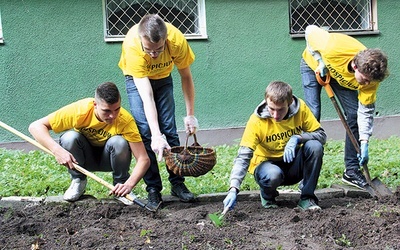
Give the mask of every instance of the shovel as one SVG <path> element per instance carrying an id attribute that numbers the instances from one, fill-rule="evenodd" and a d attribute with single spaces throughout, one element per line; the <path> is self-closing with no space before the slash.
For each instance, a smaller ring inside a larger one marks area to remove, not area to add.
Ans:
<path id="1" fill-rule="evenodd" d="M 329 73 L 328 73 L 324 82 L 321 78 L 319 72 L 316 72 L 316 78 L 319 84 L 324 87 L 328 96 L 331 100 L 347 133 L 350 139 L 358 154 L 360 154 L 360 148 L 358 143 L 354 135 L 350 129 L 347 123 L 342 111 L 337 102 L 332 89 L 329 83 L 330 81 L 330 77 Z M 367 164 L 362 165 L 364 171 L 367 182 L 365 188 L 369 194 L 373 197 L 379 196 L 378 197 L 394 195 L 393 194 L 390 189 L 385 186 L 377 177 L 372 180 L 371 179 Z"/>
<path id="2" fill-rule="evenodd" d="M 35 146 L 47 153 L 54 156 L 54 154 L 49 150 L 45 147 L 36 141 L 20 132 L 4 123 L 0 121 L 0 126 L 12 133 L 20 137 Z M 75 169 L 80 172 L 93 179 L 104 186 L 111 190 L 115 187 L 111 184 L 102 179 L 91 172 L 76 164 L 73 164 Z M 154 209 L 150 208 L 138 199 L 136 195 L 128 194 L 124 197 L 131 201 L 143 208 L 155 213 L 157 211 L 158 207 Z"/>

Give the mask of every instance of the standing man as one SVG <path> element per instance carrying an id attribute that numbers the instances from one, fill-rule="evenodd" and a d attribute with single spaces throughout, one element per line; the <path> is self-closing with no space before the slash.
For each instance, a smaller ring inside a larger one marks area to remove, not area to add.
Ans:
<path id="1" fill-rule="evenodd" d="M 330 33 L 314 25 L 311 25 L 306 28 L 305 34 L 307 46 L 303 53 L 300 66 L 305 100 L 317 119 L 320 120 L 321 103 L 320 96 L 322 87 L 317 81 L 315 75 L 318 71 L 323 78 L 328 72 L 331 76 L 330 84 L 342 107 L 343 107 L 347 122 L 352 132 L 360 144 L 360 154 L 358 155 L 356 149 L 353 145 L 348 135 L 346 134 L 344 159 L 345 165 L 345 169 L 342 180 L 347 183 L 362 189 L 367 185 L 365 177 L 360 170 L 360 165 L 367 164 L 369 159 L 368 150 L 368 140 L 372 134 L 373 126 L 373 118 L 375 107 L 376 96 L 380 81 L 384 80 L 388 74 L 387 69 L 387 58 L 380 49 L 368 49 L 357 40 L 344 34 L 336 33 Z"/>
<path id="2" fill-rule="evenodd" d="M 53 153 L 58 163 L 67 167 L 72 179 L 71 185 L 63 196 L 66 201 L 77 201 L 84 192 L 87 182 L 87 176 L 73 168 L 75 163 L 90 171 L 97 171 L 112 172 L 114 188 L 110 193 L 115 195 L 117 199 L 128 205 L 134 204 L 123 196 L 130 194 L 132 190 L 144 175 L 149 167 L 149 160 L 135 122 L 133 118 L 128 111 L 121 107 L 120 93 L 116 85 L 110 82 L 105 82 L 97 87 L 94 98 L 88 98 L 76 101 L 30 124 L 29 131 L 37 141 Z M 56 133 L 67 131 L 61 135 L 59 142 L 54 141 L 50 135 L 51 129 Z M 132 155 L 136 158 L 136 164 L 130 176 L 129 172 Z"/>
<path id="3" fill-rule="evenodd" d="M 257 107 L 248 121 L 240 143 L 240 147 L 231 172 L 229 192 L 223 202 L 225 210 L 234 208 L 241 184 L 247 172 L 251 172 L 260 188 L 260 197 L 262 206 L 266 208 L 278 208 L 275 198 L 279 195 L 277 188 L 282 185 L 293 185 L 303 180 L 298 207 L 303 210 L 319 210 L 318 200 L 314 193 L 316 188 L 323 160 L 323 146 L 326 141 L 326 134 L 304 101 L 292 95 L 292 89 L 289 84 L 279 81 L 275 81 L 270 83 L 266 89 L 264 99 Z"/>
<path id="4" fill-rule="evenodd" d="M 157 207 L 162 202 L 161 191 L 163 187 L 157 161 L 161 161 L 164 149 L 168 150 L 172 147 L 180 145 L 175 119 L 175 105 L 173 93 L 173 82 L 171 74 L 175 64 L 181 77 L 182 88 L 186 106 L 186 116 L 184 120 L 186 132 L 191 134 L 195 133 L 198 126 L 198 122 L 194 115 L 194 106 L 195 90 L 190 66 L 195 58 L 194 54 L 183 34 L 175 27 L 169 23 L 164 22 L 157 14 L 145 15 L 140 22 L 129 30 L 122 45 L 122 52 L 119 64 L 125 77 L 126 87 L 130 105 L 130 110 L 136 121 L 151 162 L 149 169 L 144 177 L 148 194 L 148 207 Z M 194 196 L 187 188 L 184 183 L 184 178 L 174 174 L 168 170 L 171 186 L 171 194 L 178 197 L 182 202 L 191 202 L 195 200 Z"/>

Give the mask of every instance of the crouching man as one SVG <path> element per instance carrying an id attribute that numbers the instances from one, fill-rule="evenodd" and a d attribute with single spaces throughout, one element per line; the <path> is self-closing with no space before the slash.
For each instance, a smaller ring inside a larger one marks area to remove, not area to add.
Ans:
<path id="1" fill-rule="evenodd" d="M 254 174 L 255 179 L 260 188 L 261 205 L 266 208 L 278 208 L 276 198 L 279 194 L 277 190 L 278 186 L 293 185 L 303 180 L 300 198 L 298 205 L 302 210 L 319 210 L 318 200 L 314 193 L 316 188 L 322 164 L 323 152 L 323 146 L 326 141 L 326 135 L 321 126 L 303 100 L 293 96 L 291 86 L 285 82 L 275 81 L 270 83 L 266 89 L 265 98 L 257 107 L 249 119 L 240 143 L 240 147 L 230 176 L 230 189 L 223 202 L 225 211 L 234 208 L 241 184 L 247 172 Z"/>
<path id="2" fill-rule="evenodd" d="M 105 82 L 97 87 L 94 98 L 88 98 L 76 101 L 30 124 L 29 131 L 37 141 L 53 153 L 58 163 L 67 167 L 72 179 L 71 184 L 63 196 L 66 201 L 77 201 L 85 191 L 88 177 L 74 169 L 74 163 L 90 171 L 99 171 L 112 172 L 114 188 L 111 192 L 117 199 L 127 205 L 134 204 L 123 196 L 131 194 L 132 190 L 148 170 L 150 162 L 135 121 L 128 111 L 121 107 L 121 100 L 120 93 L 116 85 L 110 82 Z M 56 133 L 64 132 L 57 143 L 50 135 L 51 129 Z M 133 153 L 136 160 L 136 164 L 130 176 L 129 170 Z"/>

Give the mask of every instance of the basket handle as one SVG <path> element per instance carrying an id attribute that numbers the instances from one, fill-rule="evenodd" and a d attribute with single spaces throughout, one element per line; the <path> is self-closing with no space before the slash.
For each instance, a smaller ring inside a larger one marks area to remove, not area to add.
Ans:
<path id="1" fill-rule="evenodd" d="M 192 146 L 199 146 L 201 145 L 197 142 L 197 138 L 195 132 L 193 135 L 192 133 L 193 137 L 194 137 L 194 144 L 193 142 Z M 188 140 L 190 136 L 191 136 L 191 134 L 188 133 L 187 132 L 186 137 L 185 150 L 188 146 Z"/>

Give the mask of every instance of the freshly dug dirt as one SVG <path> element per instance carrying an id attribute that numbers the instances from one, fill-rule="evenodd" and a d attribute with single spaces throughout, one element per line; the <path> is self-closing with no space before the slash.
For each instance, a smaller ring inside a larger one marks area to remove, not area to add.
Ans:
<path id="1" fill-rule="evenodd" d="M 259 201 L 240 201 L 234 209 L 226 214 L 223 227 L 216 227 L 209 218 L 209 214 L 222 211 L 222 203 L 202 202 L 188 204 L 177 202 L 167 203 L 165 207 L 154 214 L 134 205 L 129 207 L 118 203 L 95 201 L 67 203 L 26 204 L 22 206 L 0 207 L 0 249 L 202 249 L 314 249 L 400 249 L 400 202 L 399 187 L 394 196 L 386 199 L 351 198 L 347 197 L 320 200 L 321 211 L 311 212 L 297 211 L 295 201 L 280 201 L 278 209 L 269 210 L 262 208 Z"/>

